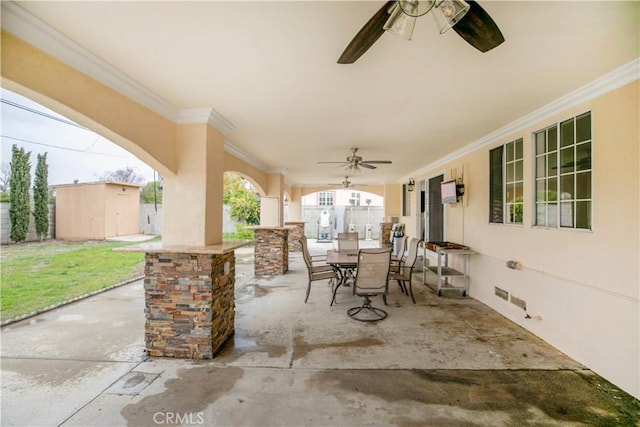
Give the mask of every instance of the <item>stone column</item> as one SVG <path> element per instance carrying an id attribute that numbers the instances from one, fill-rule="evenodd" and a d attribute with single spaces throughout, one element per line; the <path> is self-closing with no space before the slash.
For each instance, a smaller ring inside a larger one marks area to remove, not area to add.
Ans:
<path id="1" fill-rule="evenodd" d="M 235 257 L 234 250 L 251 242 L 236 242 L 202 247 L 170 246 L 159 243 L 144 244 L 139 246 L 118 248 L 119 252 L 145 252 L 145 345 L 150 356 L 158 356 L 197 359 L 210 359 L 221 349 L 225 342 L 234 332 L 235 305 L 234 300 L 235 270 Z"/>
<path id="2" fill-rule="evenodd" d="M 288 254 L 289 250 L 288 243 L 288 238 L 290 227 L 253 227 L 254 231 L 255 246 L 254 255 L 254 271 L 255 275 L 280 275 L 285 274 L 288 270 Z"/>
<path id="3" fill-rule="evenodd" d="M 288 236 L 288 246 L 289 252 L 302 252 L 302 247 L 300 242 L 300 238 L 304 235 L 304 231 L 305 223 L 296 221 L 286 221 L 285 226 L 291 226 Z"/>
<path id="4" fill-rule="evenodd" d="M 384 222 L 380 224 L 380 247 L 385 247 L 391 244 L 391 235 L 392 223 L 388 223 Z"/>

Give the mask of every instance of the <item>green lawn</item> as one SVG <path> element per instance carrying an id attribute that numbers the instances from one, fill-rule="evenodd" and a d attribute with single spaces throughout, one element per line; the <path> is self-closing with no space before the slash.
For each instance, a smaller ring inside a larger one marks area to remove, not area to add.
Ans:
<path id="1" fill-rule="evenodd" d="M 114 248 L 131 245 L 131 243 L 96 241 L 76 242 L 46 241 L 2 246 L 0 258 L 1 262 L 0 302 L 1 312 L 0 316 L 3 321 L 47 307 L 118 283 L 142 274 L 144 267 L 144 253 L 135 253 L 113 252 Z"/>

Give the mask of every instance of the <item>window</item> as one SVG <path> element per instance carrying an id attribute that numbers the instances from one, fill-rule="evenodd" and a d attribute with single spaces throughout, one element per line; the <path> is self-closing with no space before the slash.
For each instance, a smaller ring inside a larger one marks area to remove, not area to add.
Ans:
<path id="1" fill-rule="evenodd" d="M 334 193 L 332 192 L 319 192 L 318 195 L 318 205 L 321 206 L 333 206 L 334 204 Z"/>
<path id="2" fill-rule="evenodd" d="M 508 223 L 523 224 L 523 139 L 520 138 L 490 151 L 490 203 L 489 222 L 494 223 Z"/>
<path id="3" fill-rule="evenodd" d="M 360 199 L 361 193 L 357 192 L 351 192 L 351 194 L 349 200 L 350 204 L 353 206 L 360 206 Z"/>
<path id="4" fill-rule="evenodd" d="M 587 112 L 538 132 L 534 134 L 536 158 L 535 162 L 536 176 L 536 226 L 582 229 L 591 229 L 591 209 L 592 205 L 591 186 L 592 165 L 591 160 L 592 145 L 591 136 L 591 113 Z"/>

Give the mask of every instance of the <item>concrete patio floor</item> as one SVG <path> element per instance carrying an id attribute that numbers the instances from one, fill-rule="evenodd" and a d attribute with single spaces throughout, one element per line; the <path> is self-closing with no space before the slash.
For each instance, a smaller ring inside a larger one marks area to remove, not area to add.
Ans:
<path id="1" fill-rule="evenodd" d="M 338 290 L 337 304 L 330 308 L 330 287 L 324 282 L 314 282 L 308 304 L 304 303 L 306 272 L 300 253 L 290 253 L 290 271 L 284 276 L 254 277 L 251 248 L 237 250 L 235 335 L 213 360 L 199 361 L 147 357 L 144 351 L 144 297 L 142 280 L 2 328 L 2 379 L 1 425 L 111 426 L 198 425 L 215 426 L 378 426 L 621 425 L 640 425 L 638 401 L 552 347 L 472 298 L 446 293 L 441 299 L 421 283 L 420 273 L 413 278 L 416 306 L 391 283 L 387 320 L 367 325 L 347 318 L 346 309 L 361 302 L 346 288 Z M 331 246 L 313 245 L 319 253 Z"/>

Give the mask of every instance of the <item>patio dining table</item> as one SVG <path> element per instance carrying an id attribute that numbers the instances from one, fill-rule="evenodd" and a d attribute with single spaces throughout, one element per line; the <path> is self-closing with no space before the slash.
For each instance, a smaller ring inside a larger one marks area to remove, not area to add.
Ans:
<path id="1" fill-rule="evenodd" d="M 333 288 L 331 304 L 331 307 L 335 301 L 337 291 L 340 286 L 349 286 L 349 280 L 354 277 L 354 271 L 357 267 L 358 259 L 358 250 L 328 250 L 326 262 L 334 268 L 338 276 L 337 285 Z"/>

